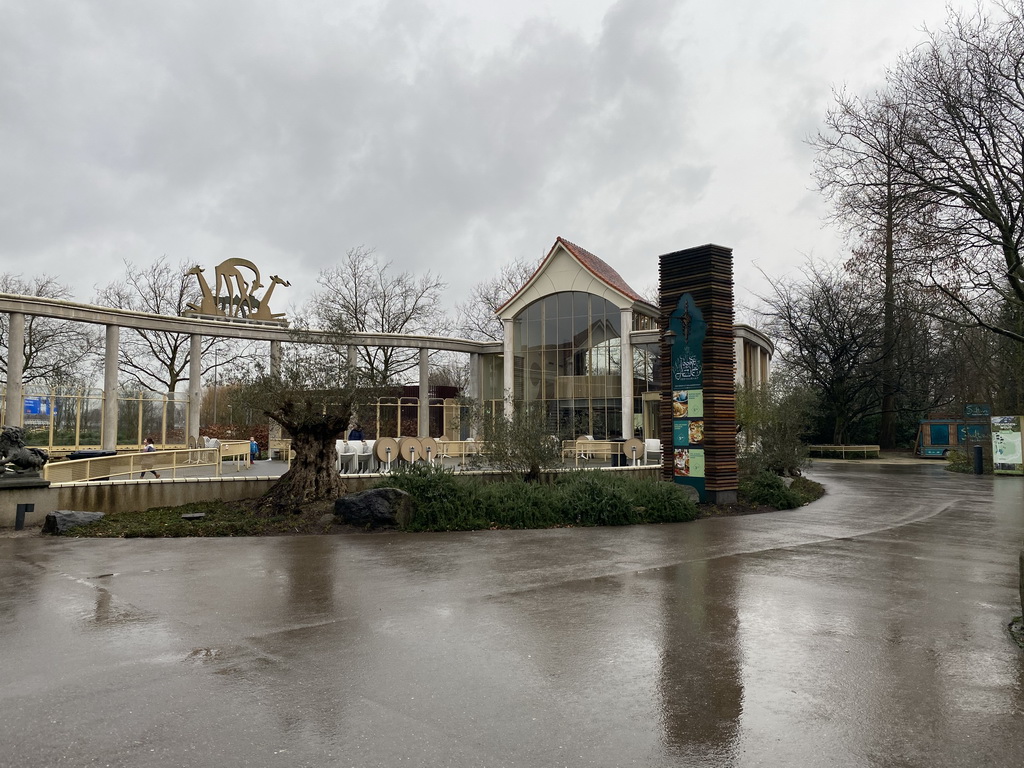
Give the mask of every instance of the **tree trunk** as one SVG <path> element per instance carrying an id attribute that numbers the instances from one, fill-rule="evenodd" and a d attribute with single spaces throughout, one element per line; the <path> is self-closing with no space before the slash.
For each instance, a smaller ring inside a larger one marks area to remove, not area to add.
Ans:
<path id="1" fill-rule="evenodd" d="M 895 307 L 894 198 L 890 166 L 889 171 L 888 202 L 885 225 L 883 342 L 881 387 L 882 391 L 879 443 L 881 448 L 890 449 L 895 447 L 896 439 L 896 385 L 895 356 L 896 350 Z"/>
<path id="2" fill-rule="evenodd" d="M 277 507 L 294 507 L 307 502 L 336 499 L 347 491 L 335 465 L 336 457 L 335 441 L 338 430 L 318 430 L 314 433 L 292 433 L 292 448 L 296 453 L 289 469 L 264 497 L 273 500 Z"/>

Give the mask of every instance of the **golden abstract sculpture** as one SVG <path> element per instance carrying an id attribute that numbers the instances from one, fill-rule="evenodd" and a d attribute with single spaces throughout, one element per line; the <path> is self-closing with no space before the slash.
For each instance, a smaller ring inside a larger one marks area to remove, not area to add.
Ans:
<path id="1" fill-rule="evenodd" d="M 291 283 L 275 275 L 270 277 L 270 286 L 260 298 L 254 292 L 263 287 L 259 270 L 253 262 L 240 258 L 231 258 L 224 261 L 215 268 L 215 285 L 213 291 L 203 275 L 204 269 L 196 264 L 186 274 L 196 276 L 201 293 L 200 304 L 188 303 L 188 309 L 198 314 L 217 317 L 240 318 L 263 321 L 282 321 L 285 314 L 270 312 L 269 300 L 277 285 L 288 287 Z"/>

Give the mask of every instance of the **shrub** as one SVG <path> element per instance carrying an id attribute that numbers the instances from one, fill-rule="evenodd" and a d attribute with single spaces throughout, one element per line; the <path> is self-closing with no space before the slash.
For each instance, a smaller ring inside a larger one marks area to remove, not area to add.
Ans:
<path id="1" fill-rule="evenodd" d="M 600 472 L 588 471 L 570 473 L 556 488 L 566 522 L 587 526 L 598 525 L 626 525 L 641 522 L 634 501 L 622 482 L 614 482 L 619 478 L 613 478 Z"/>
<path id="2" fill-rule="evenodd" d="M 546 413 L 539 406 L 516 403 L 510 416 L 506 416 L 503 409 L 497 409 L 482 420 L 485 460 L 505 473 L 522 475 L 527 480 L 536 481 L 539 477 L 541 470 L 561 465 L 561 450 L 559 441 L 547 431 Z"/>
<path id="3" fill-rule="evenodd" d="M 554 498 L 554 491 L 551 486 L 525 482 L 520 479 L 510 479 L 503 482 L 480 484 L 477 497 L 482 511 L 492 525 L 496 527 L 520 529 L 554 527 L 565 524 L 565 519 Z"/>
<path id="4" fill-rule="evenodd" d="M 824 487 L 819 483 L 809 480 L 804 477 L 798 477 L 793 479 L 789 487 L 790 492 L 796 494 L 801 506 L 821 498 L 825 492 Z"/>
<path id="5" fill-rule="evenodd" d="M 501 482 L 482 482 L 479 478 L 457 476 L 449 471 L 417 465 L 397 471 L 379 483 L 377 487 L 396 487 L 406 491 L 414 498 L 416 508 L 406 530 L 469 530 L 492 527 L 521 529 L 579 525 L 585 526 L 693 521 L 699 511 L 683 490 L 673 484 L 593 471 L 582 471 L 563 475 L 552 485 L 525 482 L 516 476 Z"/>
<path id="6" fill-rule="evenodd" d="M 808 391 L 795 387 L 787 387 L 781 377 L 773 377 L 769 383 L 758 387 L 738 388 L 736 398 L 737 421 L 741 429 L 739 436 L 739 465 L 744 474 L 755 475 L 764 469 L 780 475 L 799 475 L 802 467 L 807 463 L 807 447 L 802 441 L 809 428 L 814 399 Z"/>
<path id="7" fill-rule="evenodd" d="M 415 502 L 411 519 L 406 528 L 414 531 L 437 530 L 469 530 L 487 527 L 487 521 L 479 514 L 480 508 L 476 501 L 476 486 L 455 476 L 453 470 L 434 465 L 422 463 L 409 464 L 401 463 L 396 466 L 392 473 L 377 483 L 377 487 L 394 487 L 409 493 Z"/>
<path id="8" fill-rule="evenodd" d="M 739 485 L 739 496 L 749 503 L 770 506 L 780 510 L 797 508 L 803 504 L 798 493 L 787 487 L 781 477 L 768 471 L 763 471 L 742 480 Z"/>

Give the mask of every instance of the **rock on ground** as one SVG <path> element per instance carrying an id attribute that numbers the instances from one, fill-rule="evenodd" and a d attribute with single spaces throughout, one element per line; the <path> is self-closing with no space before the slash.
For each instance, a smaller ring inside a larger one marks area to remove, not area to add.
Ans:
<path id="1" fill-rule="evenodd" d="M 98 512 L 76 511 L 58 511 L 47 514 L 42 530 L 43 534 L 61 535 L 71 528 L 97 521 L 103 518 L 105 514 Z"/>
<path id="2" fill-rule="evenodd" d="M 407 492 L 393 488 L 378 488 L 347 495 L 338 499 L 335 503 L 334 515 L 337 522 L 365 528 L 393 527 L 405 524 L 410 520 L 413 508 L 413 500 Z"/>

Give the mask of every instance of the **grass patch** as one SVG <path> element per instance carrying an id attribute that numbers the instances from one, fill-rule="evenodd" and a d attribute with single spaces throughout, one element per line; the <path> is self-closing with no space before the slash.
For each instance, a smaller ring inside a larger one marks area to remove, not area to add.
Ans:
<path id="1" fill-rule="evenodd" d="M 118 512 L 106 514 L 104 518 L 88 525 L 73 528 L 63 535 L 73 537 L 116 538 L 163 538 L 186 537 L 252 536 L 321 532 L 324 527 L 318 523 L 323 511 L 311 508 L 300 515 L 285 515 L 269 517 L 255 513 L 255 502 L 238 501 L 234 502 L 212 501 L 192 503 L 173 507 L 159 507 L 140 512 Z M 182 514 L 204 513 L 205 517 L 200 520 L 182 520 Z M 329 505 L 325 511 L 330 511 L 334 505 Z"/>

